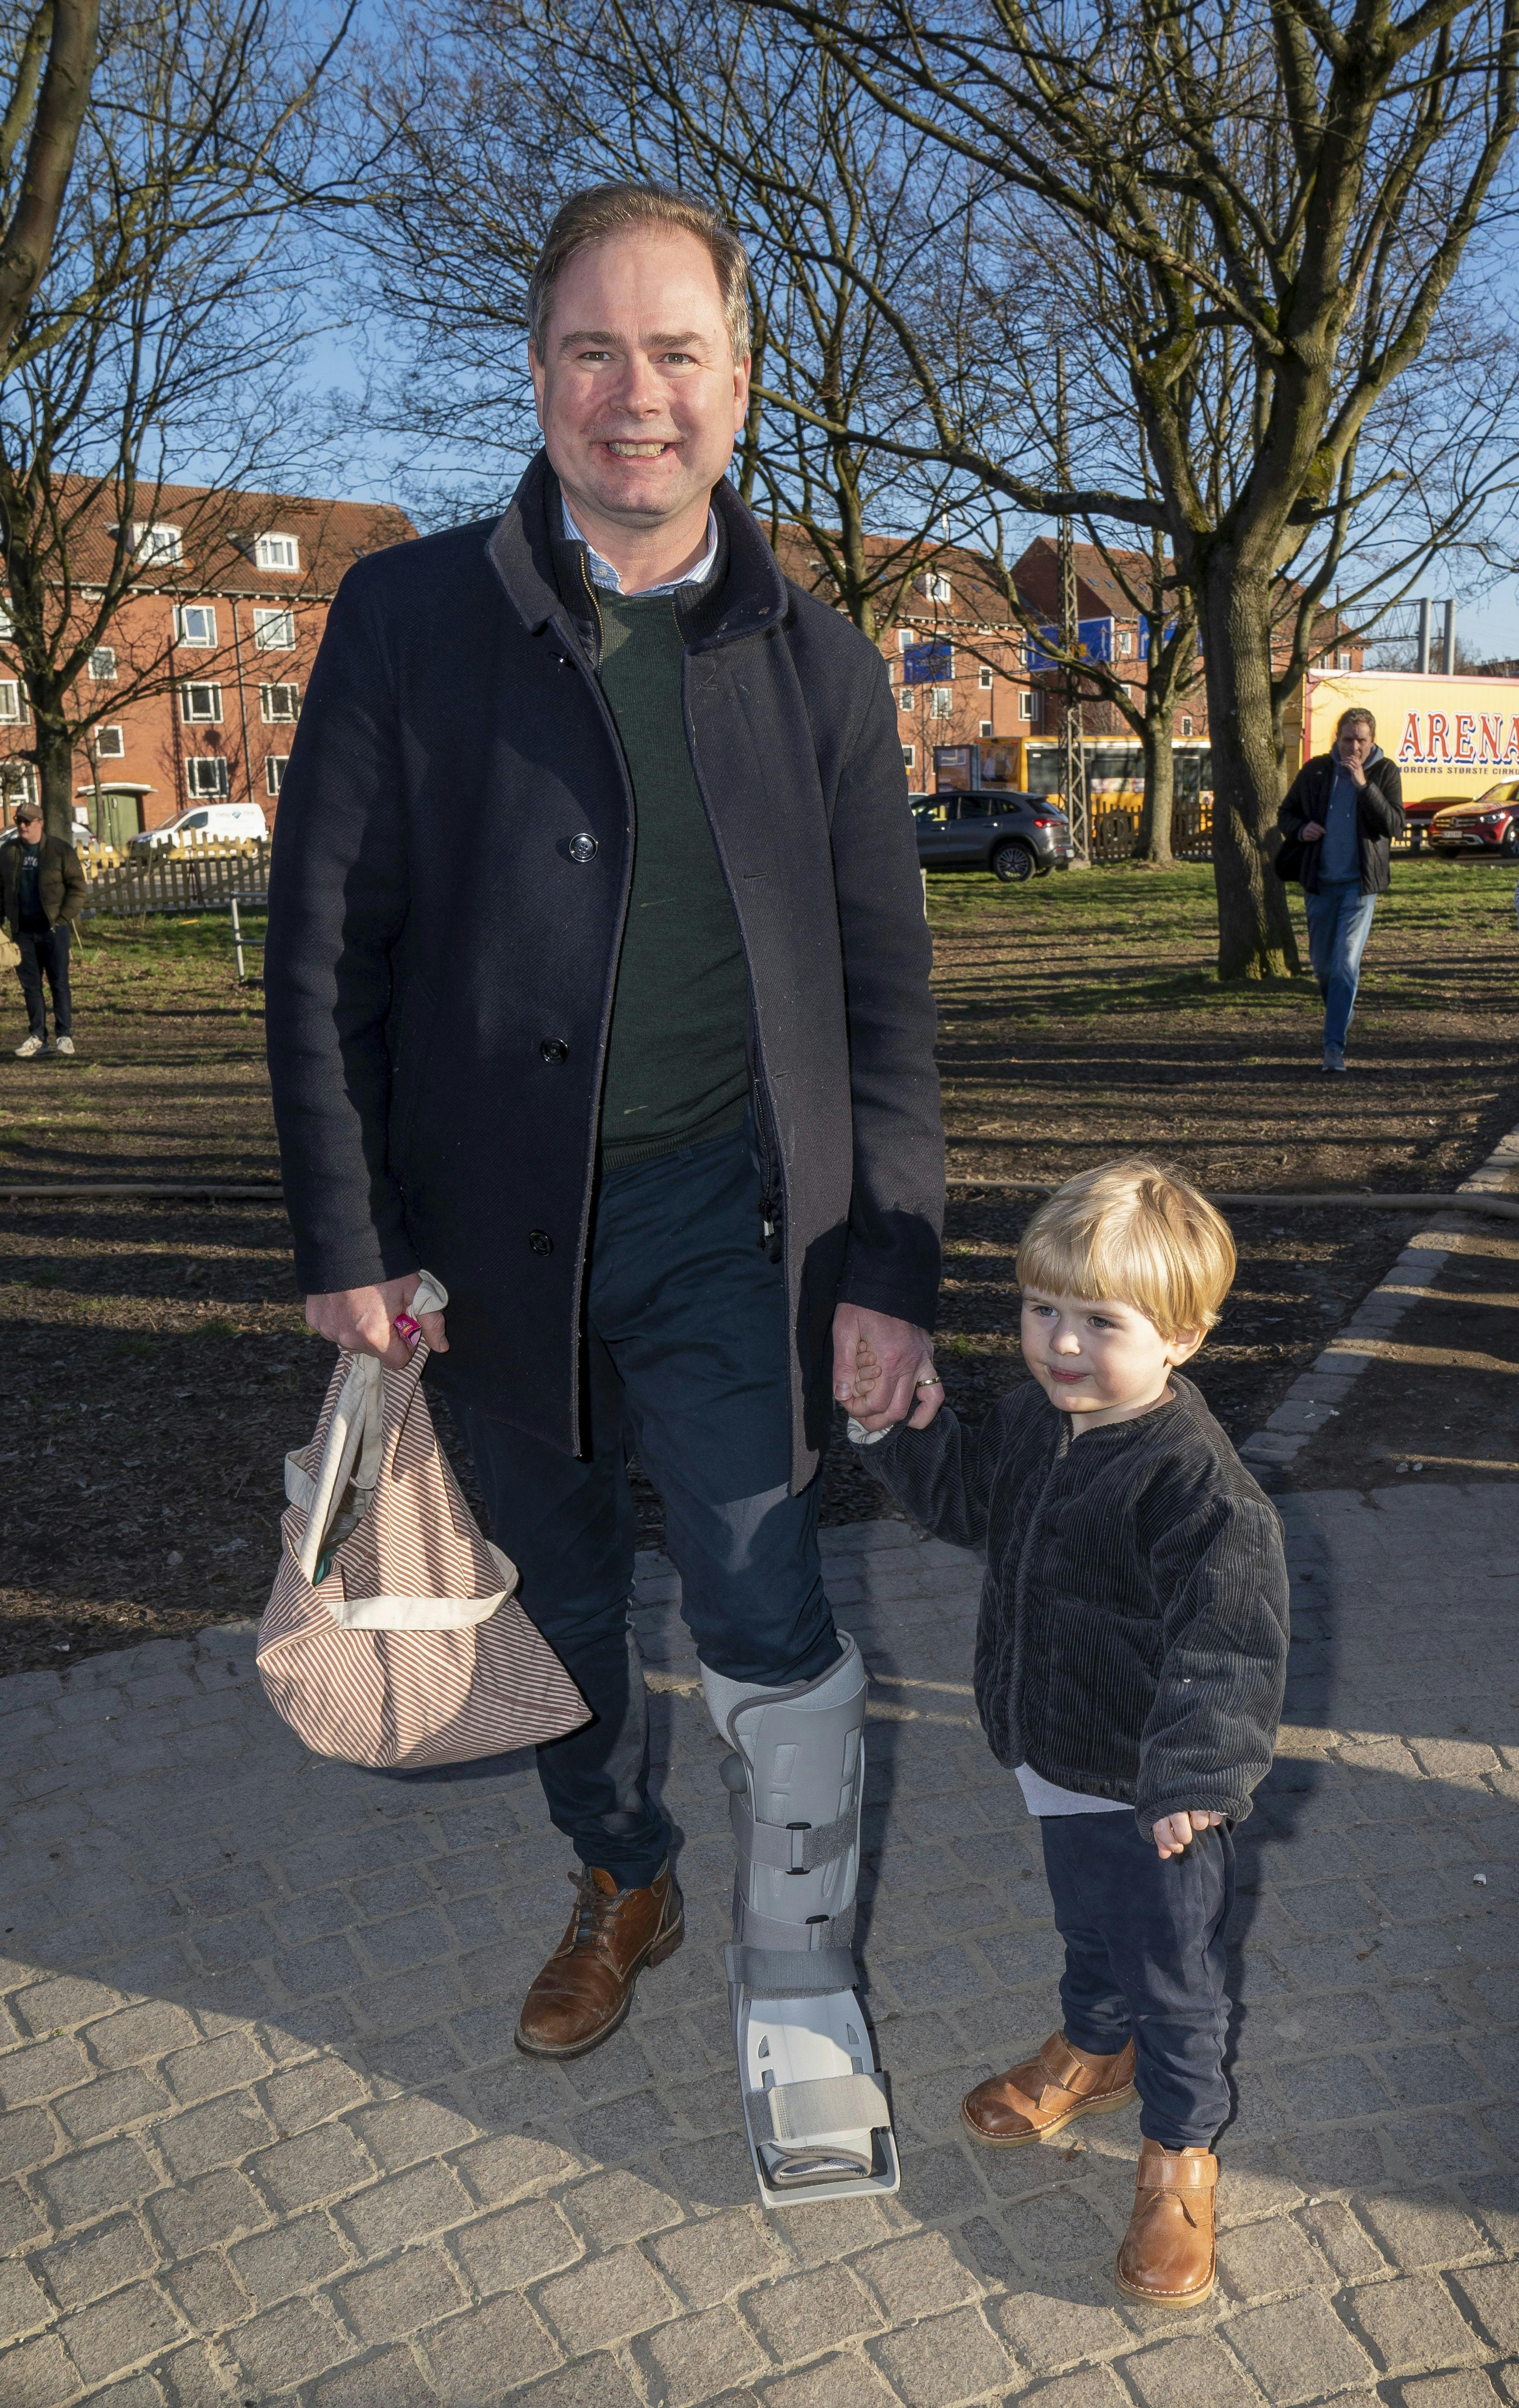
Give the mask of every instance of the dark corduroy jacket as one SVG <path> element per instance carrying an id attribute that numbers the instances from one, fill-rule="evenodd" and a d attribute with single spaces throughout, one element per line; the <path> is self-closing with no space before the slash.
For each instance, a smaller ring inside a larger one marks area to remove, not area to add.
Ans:
<path id="1" fill-rule="evenodd" d="M 1400 771 L 1379 749 L 1374 747 L 1365 766 L 1365 784 L 1356 796 L 1361 895 L 1380 895 L 1390 887 L 1390 842 L 1404 834 Z M 1299 771 L 1280 808 L 1278 824 L 1285 838 L 1297 837 L 1305 824 L 1326 821 L 1336 763 L 1333 752 L 1311 758 Z M 1305 847 L 1301 882 L 1306 892 L 1317 893 L 1323 839 L 1316 839 Z"/>
<path id="2" fill-rule="evenodd" d="M 74 922 L 88 899 L 88 886 L 75 848 L 61 838 L 46 835 L 41 841 L 38 873 L 38 902 L 50 928 L 60 921 Z M 20 838 L 0 845 L 0 917 L 13 939 L 20 934 L 20 874 L 23 855 Z"/>
<path id="3" fill-rule="evenodd" d="M 450 1348 L 428 1366 L 445 1390 L 568 1452 L 580 1444 L 581 1316 L 604 1058 L 633 855 L 634 800 L 614 722 L 596 677 L 598 617 L 576 547 L 559 562 L 558 487 L 540 454 L 502 518 L 375 553 L 348 571 L 330 613 L 281 789 L 265 955 L 268 1057 L 299 1285 L 309 1294 L 377 1283 L 425 1266 L 448 1287 Z M 943 1182 L 929 947 L 894 700 L 878 651 L 839 614 L 785 581 L 755 520 L 725 482 L 713 494 L 726 549 L 726 574 L 681 598 L 685 734 L 743 941 L 757 1135 L 783 1234 L 793 1359 L 793 1482 L 810 1477 L 831 1412 L 827 1336 L 839 1297 L 925 1325 L 935 1312 Z"/>
<path id="4" fill-rule="evenodd" d="M 1134 1803 L 1143 1831 L 1167 1813 L 1205 1807 L 1240 1821 L 1271 1760 L 1284 1685 L 1288 1628 L 1288 1581 L 1279 1519 L 1191 1383 L 1173 1373 L 1175 1400 L 1134 1420 L 1097 1427 L 1072 1442 L 1071 1423 L 1031 1380 L 1003 1399 L 974 1436 L 946 1409 L 923 1431 L 901 1426 L 859 1454 L 924 1529 L 986 1557 L 974 1673 L 979 1712 L 993 1751 L 1009 1767 L 1025 1761 L 1048 1781 L 1084 1794 Z"/>

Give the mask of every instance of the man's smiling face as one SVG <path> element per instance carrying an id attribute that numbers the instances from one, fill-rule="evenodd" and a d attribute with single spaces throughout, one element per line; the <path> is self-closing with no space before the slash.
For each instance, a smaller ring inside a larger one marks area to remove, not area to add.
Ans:
<path id="1" fill-rule="evenodd" d="M 576 521 L 592 539 L 597 516 L 627 529 L 653 530 L 699 509 L 725 470 L 748 402 L 748 362 L 733 361 L 714 263 L 702 241 L 681 229 L 644 228 L 591 244 L 569 260 L 553 290 L 543 337 L 546 356 L 529 355 L 547 452 Z"/>

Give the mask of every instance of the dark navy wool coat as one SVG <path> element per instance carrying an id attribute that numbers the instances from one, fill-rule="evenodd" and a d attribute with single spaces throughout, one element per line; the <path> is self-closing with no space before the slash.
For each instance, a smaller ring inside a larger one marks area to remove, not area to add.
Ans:
<path id="1" fill-rule="evenodd" d="M 566 607 L 554 568 L 558 487 L 539 454 L 503 517 L 365 557 L 342 580 L 317 660 L 279 800 L 265 960 L 268 1054 L 298 1283 L 308 1294 L 376 1283 L 425 1266 L 450 1291 L 450 1351 L 428 1366 L 444 1389 L 568 1452 L 580 1449 L 583 1293 L 605 1048 L 632 860 L 634 802 L 615 727 L 595 678 L 595 609 Z M 829 1423 L 828 1325 L 840 1297 L 931 1326 L 939 1273 L 943 1171 L 927 937 L 893 696 L 880 654 L 842 616 L 785 581 L 754 520 L 725 482 L 716 490 L 727 570 L 682 609 L 686 734 L 745 949 L 756 1125 L 781 1224 L 794 1344 L 794 1484 L 810 1478 Z"/>

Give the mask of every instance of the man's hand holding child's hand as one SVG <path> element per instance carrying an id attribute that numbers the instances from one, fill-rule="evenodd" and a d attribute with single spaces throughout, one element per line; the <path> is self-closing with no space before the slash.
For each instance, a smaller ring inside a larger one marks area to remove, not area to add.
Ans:
<path id="1" fill-rule="evenodd" d="M 1163 1860 L 1182 1852 L 1194 1837 L 1202 1833 L 1211 1827 L 1223 1824 L 1226 1817 L 1221 1813 L 1211 1810 L 1194 1810 L 1177 1813 L 1157 1821 L 1153 1828 L 1153 1833 L 1159 1856 Z"/>

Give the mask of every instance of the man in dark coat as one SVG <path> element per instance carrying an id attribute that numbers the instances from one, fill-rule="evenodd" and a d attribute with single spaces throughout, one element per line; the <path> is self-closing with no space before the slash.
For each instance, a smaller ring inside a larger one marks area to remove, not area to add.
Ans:
<path id="1" fill-rule="evenodd" d="M 880 654 L 839 613 L 791 585 L 724 473 L 748 403 L 747 305 L 742 251 L 709 210 L 643 186 L 583 194 L 560 214 L 533 282 L 530 354 L 545 441 L 503 517 L 371 556 L 349 572 L 335 602 L 281 792 L 266 956 L 269 1058 L 299 1279 L 311 1325 L 339 1344 L 402 1360 L 405 1311 L 423 1266 L 448 1288 L 448 1317 L 422 1316 L 435 1376 L 471 1447 L 498 1541 L 522 1570 L 523 1604 L 578 1681 L 595 1719 L 539 1756 L 552 1817 L 581 1860 L 580 1900 L 563 1946 L 531 1987 L 517 2039 L 529 2053 L 568 2057 L 598 2043 L 626 2014 L 637 1972 L 681 1941 L 666 1822 L 649 1797 L 645 1686 L 627 1616 L 636 1528 L 624 1462 L 633 1451 L 657 1487 L 705 1674 L 758 1699 L 816 1700 L 854 1731 L 853 1754 L 832 1768 L 831 1828 L 856 1775 L 865 1681 L 824 1598 L 817 1543 L 817 1467 L 836 1394 L 874 1425 L 933 1415 L 940 1397 L 928 1340 L 938 1283 L 942 1163 L 926 932 L 893 698 Z M 839 1939 L 855 1861 L 843 1843 L 785 1896 L 813 1908 L 801 1946 Z"/>
<path id="2" fill-rule="evenodd" d="M 61 838 L 45 837 L 41 806 L 27 799 L 16 809 L 14 839 L 0 843 L 0 920 L 21 952 L 17 973 L 28 1009 L 28 1035 L 15 1051 L 20 1058 L 33 1058 L 47 1050 L 44 977 L 52 996 L 55 1052 L 73 1056 L 69 968 L 71 926 L 87 898 L 87 883 L 75 848 Z"/>
<path id="3" fill-rule="evenodd" d="M 1390 887 L 1390 841 L 1404 833 L 1400 773 L 1376 744 L 1376 721 L 1369 711 L 1355 707 L 1341 713 L 1331 752 L 1311 758 L 1300 770 L 1280 809 L 1279 824 L 1285 838 L 1302 838 L 1305 850 L 1301 873 L 1312 968 L 1326 1003 L 1322 1068 L 1330 1073 L 1345 1072 L 1345 1048 L 1377 896 Z"/>

